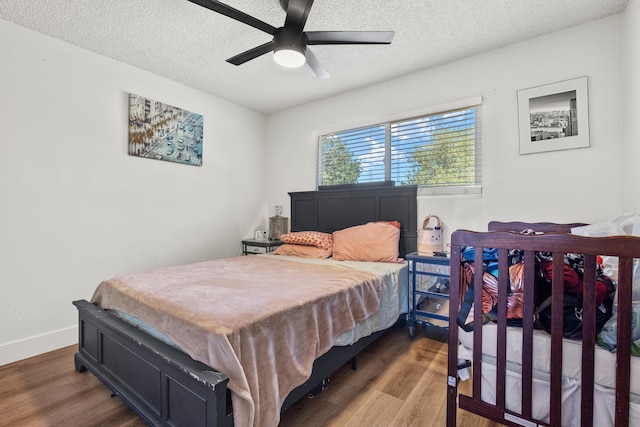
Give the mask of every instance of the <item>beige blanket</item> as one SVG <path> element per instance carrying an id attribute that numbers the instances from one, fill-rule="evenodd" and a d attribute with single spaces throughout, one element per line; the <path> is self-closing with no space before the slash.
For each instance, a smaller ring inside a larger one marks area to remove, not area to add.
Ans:
<path id="1" fill-rule="evenodd" d="M 98 286 L 92 300 L 102 308 L 119 310 L 137 317 L 164 333 L 192 357 L 228 375 L 234 410 L 235 426 L 276 426 L 279 422 L 282 403 L 291 390 L 303 383 L 310 375 L 313 361 L 330 349 L 337 337 L 377 311 L 380 306 L 381 280 L 373 274 L 363 271 L 256 256 L 247 256 L 217 260 L 126 275 L 107 280 Z"/>

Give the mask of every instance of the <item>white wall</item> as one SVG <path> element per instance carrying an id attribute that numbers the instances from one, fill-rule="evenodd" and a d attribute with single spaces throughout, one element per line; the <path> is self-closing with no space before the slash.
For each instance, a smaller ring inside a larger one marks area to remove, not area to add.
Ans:
<path id="1" fill-rule="evenodd" d="M 640 52 L 638 48 L 640 44 L 640 0 L 630 0 L 624 15 L 624 50 L 625 54 L 624 69 L 624 91 L 623 98 L 624 140 L 622 162 L 623 178 L 622 187 L 623 212 L 640 212 Z"/>
<path id="2" fill-rule="evenodd" d="M 264 193 L 264 116 L 231 103 L 0 20 L 0 187 L 0 365 L 77 342 L 77 313 L 71 301 L 90 298 L 99 281 L 117 274 L 180 263 L 240 254 L 240 238 L 265 228 L 267 212 Z M 127 156 L 128 93 L 131 92 L 204 115 L 203 167 L 198 167 Z"/>
<path id="3" fill-rule="evenodd" d="M 489 220 L 555 221 L 559 222 L 598 221 L 617 215 L 622 210 L 621 184 L 622 98 L 622 55 L 623 17 L 618 15 L 553 34 L 484 53 L 452 63 L 271 115 L 267 122 L 269 204 L 283 204 L 289 210 L 287 191 L 314 190 L 314 135 L 321 131 L 341 130 L 355 124 L 375 123 L 389 116 L 481 95 L 483 99 L 483 193 L 481 197 L 420 197 L 418 209 L 419 220 L 428 214 L 437 214 L 444 221 L 445 235 L 458 228 L 484 230 Z M 526 155 L 519 155 L 517 101 L 517 90 L 573 78 L 588 75 L 590 134 L 591 147 L 587 148 Z"/>

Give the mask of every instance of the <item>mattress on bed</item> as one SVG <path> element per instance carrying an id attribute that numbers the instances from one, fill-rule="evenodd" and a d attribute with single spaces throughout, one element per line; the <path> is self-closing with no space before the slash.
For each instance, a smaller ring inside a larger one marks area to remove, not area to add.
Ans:
<path id="1" fill-rule="evenodd" d="M 234 408 L 234 418 L 237 425 L 274 425 L 278 423 L 281 405 L 289 392 L 308 378 L 314 360 L 335 345 L 339 336 L 354 329 L 352 340 L 368 334 L 366 325 L 356 330 L 356 324 L 386 310 L 382 302 L 385 291 L 383 276 L 406 277 L 405 264 L 379 263 L 336 263 L 329 261 L 319 262 L 272 255 L 228 258 L 125 275 L 107 280 L 99 285 L 91 301 L 106 309 L 115 309 L 136 316 L 167 336 L 189 355 L 229 376 Z M 396 305 L 406 307 L 406 298 Z M 382 319 L 380 324 L 387 323 L 388 319 Z M 393 314 L 403 311 L 392 309 Z"/>
<path id="2" fill-rule="evenodd" d="M 343 268 L 349 268 L 368 271 L 379 275 L 382 281 L 382 288 L 380 310 L 366 319 L 356 323 L 356 327 L 343 333 L 336 339 L 335 346 L 345 346 L 353 344 L 362 338 L 393 326 L 402 314 L 408 313 L 408 276 L 406 263 L 395 264 L 391 263 L 348 261 L 336 261 L 328 258 L 324 260 L 265 254 L 251 256 L 266 256 L 306 263 L 314 263 L 339 266 Z M 133 315 L 117 310 L 108 310 L 116 316 L 157 339 L 182 351 L 169 337 Z"/>
<path id="3" fill-rule="evenodd" d="M 594 382 L 602 387 L 615 389 L 616 354 L 596 346 L 594 358 Z M 539 373 L 549 374 L 551 366 L 551 344 L 550 335 L 544 331 L 534 329 L 533 348 L 533 369 Z M 581 381 L 581 363 L 575 363 L 582 360 L 582 346 L 580 341 L 563 339 L 563 364 L 562 371 L 565 378 Z M 517 327 L 507 327 L 507 361 L 519 366 L 522 362 L 522 329 Z M 483 325 L 483 355 L 495 360 L 497 348 L 496 336 L 497 325 L 491 323 Z M 459 328 L 459 338 L 461 345 L 459 351 L 459 359 L 471 359 L 473 344 L 473 332 L 466 332 Z M 640 395 L 640 357 L 631 357 L 631 385 L 630 390 L 632 394 Z"/>

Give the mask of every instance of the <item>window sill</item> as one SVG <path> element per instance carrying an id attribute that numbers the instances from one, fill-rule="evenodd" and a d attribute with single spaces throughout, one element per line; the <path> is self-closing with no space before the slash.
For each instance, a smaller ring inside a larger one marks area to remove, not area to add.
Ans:
<path id="1" fill-rule="evenodd" d="M 420 186 L 418 189 L 418 197 L 423 196 L 466 196 L 481 197 L 482 193 L 482 185 L 476 185 L 474 186 L 441 186 L 443 187 L 435 186 Z"/>

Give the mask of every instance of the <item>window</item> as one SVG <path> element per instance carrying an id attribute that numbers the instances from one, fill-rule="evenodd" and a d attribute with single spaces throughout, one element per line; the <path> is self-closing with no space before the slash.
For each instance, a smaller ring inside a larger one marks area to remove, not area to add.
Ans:
<path id="1" fill-rule="evenodd" d="M 395 181 L 396 185 L 419 185 L 422 194 L 455 193 L 478 193 L 481 183 L 481 103 L 477 103 L 434 113 L 321 135 L 318 139 L 318 185 L 327 185 Z"/>

